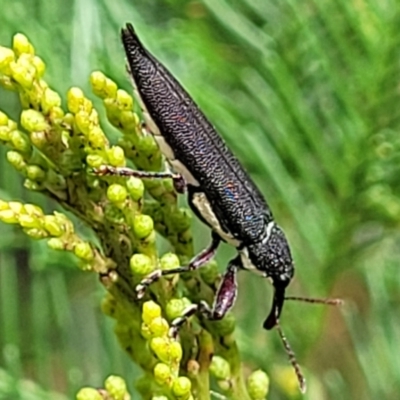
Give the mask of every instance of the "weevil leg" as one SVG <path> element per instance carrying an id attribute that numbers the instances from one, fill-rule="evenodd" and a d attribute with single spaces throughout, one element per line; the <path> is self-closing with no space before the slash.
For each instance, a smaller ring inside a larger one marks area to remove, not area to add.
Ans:
<path id="1" fill-rule="evenodd" d="M 213 233 L 212 237 L 212 241 L 210 245 L 191 260 L 188 265 L 172 269 L 166 270 L 157 269 L 144 278 L 139 285 L 136 286 L 136 292 L 139 299 L 143 297 L 147 288 L 153 283 L 163 276 L 182 273 L 186 272 L 193 271 L 203 266 L 209 262 L 214 256 L 220 243 L 221 239 L 217 235 Z"/>
<path id="2" fill-rule="evenodd" d="M 199 312 L 206 318 L 210 320 L 221 320 L 233 306 L 237 296 L 237 272 L 241 267 L 241 262 L 240 257 L 237 257 L 230 261 L 226 271 L 223 276 L 217 291 L 212 308 L 204 301 L 202 301 L 198 304 L 193 304 L 187 307 L 181 316 L 177 318 L 172 322 L 169 334 L 171 337 L 176 338 L 180 327 L 193 315 L 197 312 Z"/>
<path id="3" fill-rule="evenodd" d="M 169 178 L 173 180 L 174 186 L 177 192 L 184 193 L 186 188 L 186 182 L 182 175 L 167 171 L 161 172 L 154 172 L 134 170 L 130 168 L 122 167 L 115 167 L 107 165 L 103 165 L 98 168 L 93 169 L 95 174 L 101 176 L 114 175 L 128 177 L 136 177 L 142 179 L 165 179 Z"/>

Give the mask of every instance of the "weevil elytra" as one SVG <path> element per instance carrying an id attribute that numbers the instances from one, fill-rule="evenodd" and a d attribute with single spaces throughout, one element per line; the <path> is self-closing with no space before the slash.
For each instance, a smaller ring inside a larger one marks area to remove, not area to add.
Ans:
<path id="1" fill-rule="evenodd" d="M 233 305 L 237 294 L 236 274 L 242 269 L 255 271 L 271 280 L 274 287 L 272 308 L 264 323 L 265 330 L 276 327 L 298 377 L 301 391 L 305 391 L 305 380 L 296 361 L 293 353 L 280 327 L 279 320 L 285 298 L 285 291 L 294 274 L 294 266 L 288 242 L 282 230 L 275 222 L 271 211 L 262 194 L 219 135 L 188 94 L 163 65 L 154 58 L 142 44 L 132 26 L 128 24 L 122 31 L 122 40 L 127 58 L 128 72 L 132 78 L 137 95 L 140 100 L 145 121 L 174 172 L 150 172 L 136 171 L 126 168 L 101 167 L 96 173 L 101 174 L 116 174 L 146 178 L 171 177 L 178 191 L 187 193 L 190 206 L 199 219 L 209 226 L 212 232 L 211 244 L 199 254 L 186 266 L 166 271 L 157 270 L 141 282 L 137 289 L 139 297 L 143 295 L 146 287 L 163 275 L 185 272 L 197 269 L 204 265 L 214 256 L 221 241 L 227 242 L 236 248 L 239 253 L 229 263 L 222 279 L 212 307 L 202 303 L 187 310 L 184 316 L 175 322 L 175 327 L 181 325 L 188 316 L 199 310 L 206 314 L 210 319 L 221 319 Z M 331 304 L 338 304 L 338 300 L 317 300 L 309 299 L 309 301 Z"/>

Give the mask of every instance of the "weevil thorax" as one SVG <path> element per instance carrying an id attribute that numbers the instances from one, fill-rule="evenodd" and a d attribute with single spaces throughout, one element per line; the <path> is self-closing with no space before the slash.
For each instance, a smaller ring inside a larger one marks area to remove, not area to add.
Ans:
<path id="1" fill-rule="evenodd" d="M 292 258 L 288 242 L 281 228 L 272 220 L 267 225 L 264 233 L 260 240 L 246 245 L 243 254 L 243 259 L 247 258 L 245 265 L 250 262 L 253 268 L 266 277 L 270 278 L 274 284 L 279 282 L 279 284 L 287 286 L 294 274 L 294 270 Z"/>

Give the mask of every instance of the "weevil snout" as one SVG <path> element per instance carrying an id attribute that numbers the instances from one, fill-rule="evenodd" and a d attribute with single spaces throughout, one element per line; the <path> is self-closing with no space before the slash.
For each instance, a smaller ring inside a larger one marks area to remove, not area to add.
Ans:
<path id="1" fill-rule="evenodd" d="M 247 247 L 249 258 L 256 269 L 267 277 L 271 279 L 274 287 L 274 297 L 271 311 L 264 323 L 264 329 L 272 329 L 276 324 L 282 310 L 285 297 L 285 290 L 292 278 L 294 273 L 294 267 L 292 258 L 287 240 L 283 232 L 279 226 L 272 222 L 268 226 L 264 238 L 255 244 Z"/>

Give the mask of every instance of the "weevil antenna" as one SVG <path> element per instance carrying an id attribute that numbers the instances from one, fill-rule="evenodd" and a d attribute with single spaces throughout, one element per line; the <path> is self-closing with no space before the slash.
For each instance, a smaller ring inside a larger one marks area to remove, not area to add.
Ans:
<path id="1" fill-rule="evenodd" d="M 315 298 L 302 297 L 292 296 L 288 296 L 284 298 L 286 299 L 284 300 L 289 300 L 305 302 L 313 304 L 320 304 L 327 305 L 340 306 L 344 304 L 344 302 L 342 299 L 334 298 L 323 299 Z"/>
<path id="2" fill-rule="evenodd" d="M 276 318 L 276 328 L 290 362 L 295 372 L 299 385 L 300 391 L 304 394 L 307 388 L 306 385 L 306 380 L 302 372 L 299 364 L 297 361 L 295 354 L 290 345 L 283 331 L 278 318 Z"/>

